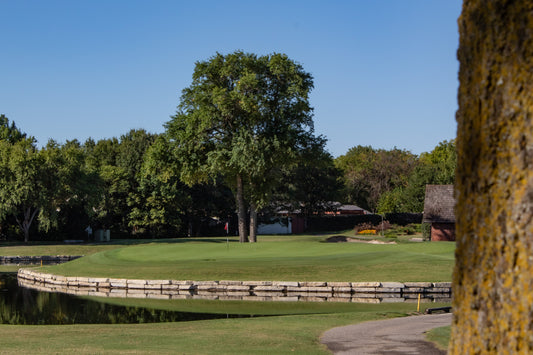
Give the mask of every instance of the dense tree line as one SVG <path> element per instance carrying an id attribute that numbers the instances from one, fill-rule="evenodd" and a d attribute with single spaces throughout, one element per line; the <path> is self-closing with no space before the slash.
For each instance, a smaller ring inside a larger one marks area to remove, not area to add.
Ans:
<path id="1" fill-rule="evenodd" d="M 335 166 L 342 171 L 343 188 L 342 193 L 344 202 L 353 203 L 370 211 L 379 213 L 404 212 L 422 212 L 426 184 L 453 184 L 455 179 L 455 172 L 457 161 L 455 146 L 455 140 L 441 142 L 431 151 L 417 156 L 407 151 L 395 148 L 391 150 L 375 149 L 369 146 L 357 146 L 352 148 L 345 154 L 335 159 Z"/>
<path id="2" fill-rule="evenodd" d="M 313 133 L 313 109 L 308 102 L 314 79 L 300 65 L 283 54 L 259 56 L 238 51 L 227 55 L 218 54 L 205 61 L 196 62 L 191 85 L 183 90 L 176 113 L 166 124 L 164 134 L 151 134 L 142 129 L 132 130 L 118 138 L 59 143 L 52 140 L 38 149 L 35 139 L 22 131 L 4 115 L 0 115 L 0 237 L 13 236 L 29 241 L 32 234 L 41 238 L 74 239 L 86 237 L 84 230 L 109 229 L 114 235 L 169 236 L 206 234 L 205 226 L 214 223 L 220 226 L 231 220 L 242 241 L 255 241 L 259 214 L 284 210 L 310 216 L 332 209 L 336 202 L 356 204 L 373 212 L 419 212 L 423 209 L 424 185 L 453 183 L 456 162 L 454 141 L 441 143 L 431 152 L 418 156 L 401 149 L 386 150 L 357 145 L 335 160 L 325 149 L 326 139 Z"/>
<path id="3" fill-rule="evenodd" d="M 229 220 L 236 229 L 235 186 L 227 183 L 222 174 L 189 186 L 180 177 L 184 162 L 168 134 L 151 134 L 141 129 L 132 130 L 118 138 L 102 139 L 96 142 L 92 138 L 82 143 L 75 140 L 60 144 L 52 140 L 39 150 L 34 138 L 23 132 L 5 116 L 0 115 L 0 234 L 3 238 L 42 239 L 72 239 L 87 238 L 85 228 L 89 226 L 93 229 L 110 229 L 115 236 L 190 236 L 205 234 L 207 224 L 215 222 L 214 217 L 219 221 L 219 232 L 223 233 L 222 225 Z M 333 209 L 331 202 L 353 203 L 374 212 L 422 212 L 425 184 L 449 184 L 454 182 L 456 160 L 454 140 L 441 142 L 433 151 L 417 156 L 407 151 L 397 149 L 387 150 L 356 146 L 335 160 L 325 149 L 325 138 L 315 137 L 299 149 L 296 164 L 284 166 L 277 171 L 277 186 L 269 192 L 269 202 L 264 204 L 260 210 L 263 214 L 272 214 L 279 210 L 298 211 L 307 216 Z"/>
<path id="4" fill-rule="evenodd" d="M 163 135 L 154 135 L 142 130 L 132 130 L 119 138 L 103 139 L 96 142 L 89 138 L 84 144 L 75 140 L 60 144 L 52 140 L 39 150 L 34 138 L 28 136 L 2 115 L 0 119 L 0 234 L 4 237 L 21 237 L 26 241 L 39 238 L 52 238 L 75 239 L 88 237 L 85 230 L 89 225 L 93 229 L 111 229 L 115 235 L 148 235 L 152 236 L 169 235 L 189 235 L 197 232 L 207 217 L 217 216 L 228 217 L 233 210 L 231 190 L 216 182 L 189 187 L 182 183 L 176 175 L 177 161 L 168 148 L 168 142 Z"/>

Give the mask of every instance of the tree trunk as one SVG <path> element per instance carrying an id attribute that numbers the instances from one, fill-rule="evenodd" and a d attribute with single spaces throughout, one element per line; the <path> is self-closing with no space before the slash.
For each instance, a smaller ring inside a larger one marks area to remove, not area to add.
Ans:
<path id="1" fill-rule="evenodd" d="M 236 199 L 238 210 L 238 220 L 239 240 L 241 243 L 248 242 L 248 237 L 246 225 L 246 208 L 244 200 L 244 189 L 241 175 L 237 175 L 236 181 L 237 185 L 237 190 Z"/>
<path id="2" fill-rule="evenodd" d="M 250 206 L 250 242 L 257 242 L 257 212 L 255 204 L 251 203 Z"/>
<path id="3" fill-rule="evenodd" d="M 459 20 L 460 40 L 458 55 L 460 66 L 459 109 L 457 113 L 458 131 L 457 141 L 458 159 L 456 186 L 457 246 L 453 285 L 454 299 L 453 304 L 454 316 L 449 354 L 533 354 L 533 39 L 533 2 L 529 0 L 466 0 Z"/>
<path id="4" fill-rule="evenodd" d="M 24 236 L 24 241 L 25 243 L 29 242 L 29 234 L 31 226 L 32 223 L 36 215 L 37 215 L 38 209 L 33 210 L 33 213 L 30 206 L 29 208 L 25 208 L 23 214 L 24 218 L 21 224 L 17 216 L 15 216 L 15 219 L 17 223 L 23 232 Z"/>

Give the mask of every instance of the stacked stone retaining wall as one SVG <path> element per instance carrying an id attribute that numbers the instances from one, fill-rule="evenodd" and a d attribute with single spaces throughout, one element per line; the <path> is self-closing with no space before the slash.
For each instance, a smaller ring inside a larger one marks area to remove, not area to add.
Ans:
<path id="1" fill-rule="evenodd" d="M 110 297 L 154 298 L 167 299 L 201 298 L 208 299 L 278 301 L 325 301 L 374 303 L 387 302 L 417 302 L 419 295 L 427 302 L 451 302 L 451 282 L 348 282 L 242 281 L 223 280 L 219 281 L 161 280 L 126 279 L 83 277 L 68 277 L 43 273 L 30 269 L 20 269 L 18 273 L 19 283 L 23 286 L 50 292 L 60 292 L 79 295 Z"/>

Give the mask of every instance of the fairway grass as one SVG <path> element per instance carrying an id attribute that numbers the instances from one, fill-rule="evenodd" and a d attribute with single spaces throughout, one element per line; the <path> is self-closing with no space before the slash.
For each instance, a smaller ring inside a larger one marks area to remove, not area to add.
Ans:
<path id="1" fill-rule="evenodd" d="M 102 251 L 62 265 L 43 267 L 42 271 L 68 276 L 86 276 L 124 278 L 194 280 L 258 280 L 295 281 L 396 281 L 400 282 L 417 281 L 450 281 L 454 262 L 455 243 L 404 243 L 392 245 L 382 245 L 359 243 L 324 243 L 325 236 L 304 236 L 290 237 L 262 237 L 258 243 L 239 243 L 232 239 L 228 244 L 225 238 L 177 239 L 123 247 Z"/>
<path id="2" fill-rule="evenodd" d="M 114 354 L 329 354 L 323 345 L 319 343 L 319 337 L 324 331 L 333 327 L 367 321 L 407 315 L 416 306 L 412 304 L 383 304 L 381 305 L 365 305 L 351 312 L 327 314 L 296 315 L 239 319 L 226 319 L 172 323 L 121 325 L 75 325 L 53 326 L 12 326 L 0 325 L 2 336 L 1 354 L 39 353 Z"/>

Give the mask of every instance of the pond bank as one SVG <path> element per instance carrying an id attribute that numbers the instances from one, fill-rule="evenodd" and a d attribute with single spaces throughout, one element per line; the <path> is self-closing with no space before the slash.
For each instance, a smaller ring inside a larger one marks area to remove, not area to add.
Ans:
<path id="1" fill-rule="evenodd" d="M 22 286 L 50 292 L 58 292 L 88 296 L 141 298 L 178 299 L 198 298 L 205 299 L 237 300 L 278 301 L 352 302 L 371 303 L 394 302 L 417 302 L 419 294 L 423 302 L 451 302 L 451 282 L 308 282 L 286 281 L 235 281 L 231 280 L 211 281 L 167 280 L 147 280 L 85 277 L 67 277 L 39 272 L 32 269 L 20 269 L 18 273 L 19 282 Z"/>

